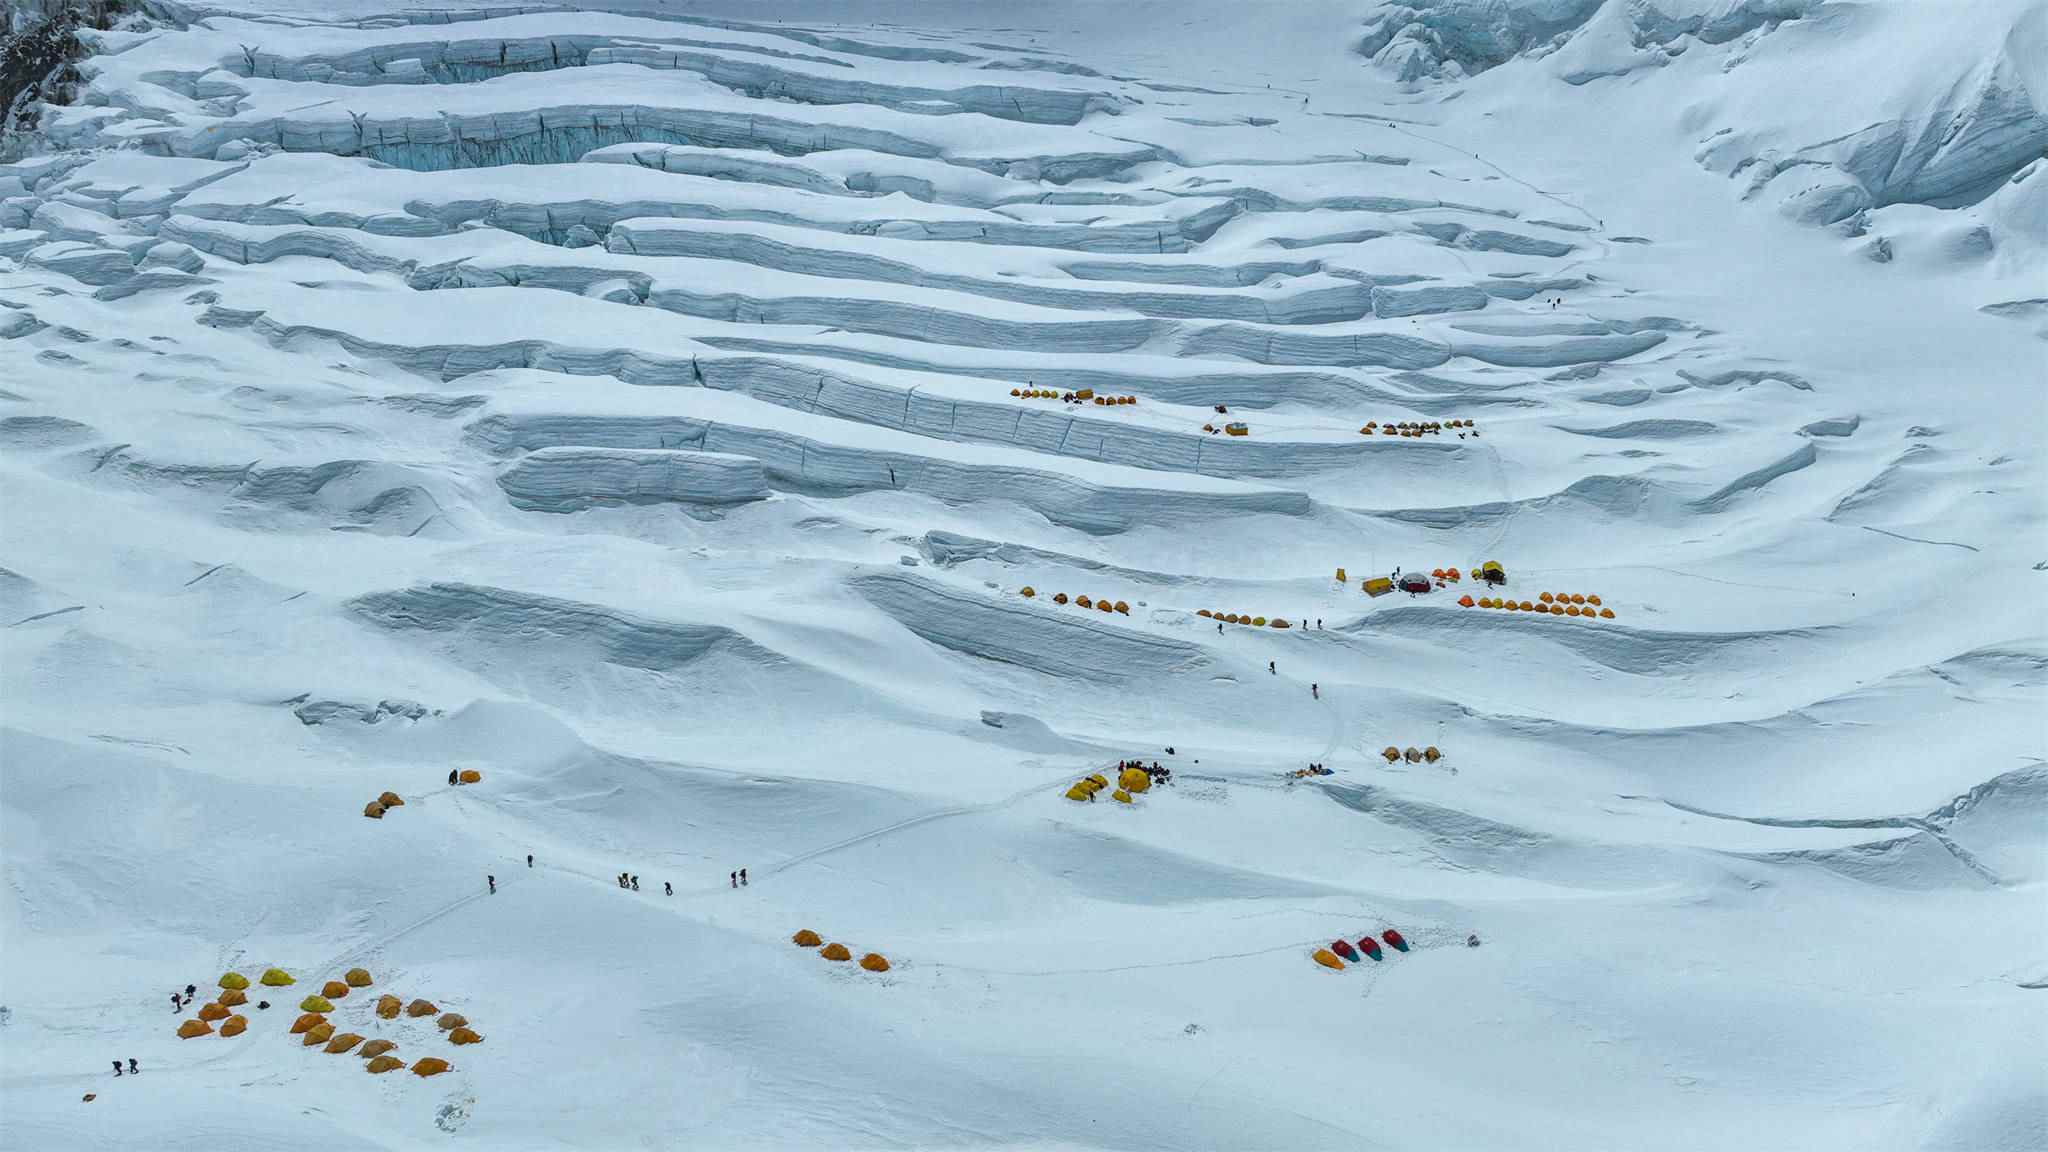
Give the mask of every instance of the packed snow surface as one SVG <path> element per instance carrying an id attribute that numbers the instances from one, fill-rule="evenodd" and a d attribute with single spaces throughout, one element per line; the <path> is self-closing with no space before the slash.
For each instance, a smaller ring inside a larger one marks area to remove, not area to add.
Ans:
<path id="1" fill-rule="evenodd" d="M 79 104 L 44 111 L 30 153 L 0 174 L 0 1146 L 10 1149 L 1094 1148 L 1111 1149 L 2035 1149 L 2048 1145 L 2048 637 L 2043 473 L 2048 11 L 2038 0 L 1406 0 L 1395 4 L 715 2 L 494 7 L 444 0 L 180 0 L 87 40 Z M 376 982 L 334 1002 L 333 1024 L 450 1071 L 377 1075 L 286 1032 L 302 997 L 360 965 Z M 275 965 L 299 983 L 251 990 L 245 1033 L 180 1039 L 166 993 Z M 1130 757 L 1172 772 L 1129 804 L 1068 789 Z M 463 1014 L 481 1044 L 371 1010 L 385 992 Z M 1392 929 L 1406 941 L 1331 970 L 1315 951 Z M 1457 570 L 1425 595 L 1363 591 L 1394 570 Z M 889 964 L 874 972 L 791 943 L 800 928 Z"/>

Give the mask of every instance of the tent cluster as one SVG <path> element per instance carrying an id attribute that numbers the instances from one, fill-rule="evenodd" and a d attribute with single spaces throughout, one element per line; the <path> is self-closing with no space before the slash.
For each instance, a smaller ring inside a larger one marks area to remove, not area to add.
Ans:
<path id="1" fill-rule="evenodd" d="M 1064 591 L 1051 596 L 1053 603 L 1060 605 L 1071 603 L 1083 609 L 1093 608 L 1105 613 L 1130 614 L 1129 604 L 1122 600 L 1113 600 L 1107 597 L 1092 598 L 1084 593 L 1071 598 Z M 1026 598 L 1034 598 L 1037 594 L 1031 586 L 1024 586 L 1019 593 Z"/>
<path id="2" fill-rule="evenodd" d="M 801 929 L 792 936 L 792 942 L 799 947 L 820 949 L 820 955 L 829 961 L 840 962 L 850 961 L 853 955 L 845 945 L 836 942 L 822 945 L 822 938 L 811 929 Z M 890 970 L 891 964 L 879 953 L 870 952 L 861 956 L 858 963 L 863 970 L 881 974 Z"/>
<path id="3" fill-rule="evenodd" d="M 1246 437 L 1250 434 L 1248 424 L 1242 422 L 1230 422 L 1223 425 L 1220 432 L 1235 437 Z M 1213 435 L 1220 430 L 1213 423 L 1206 423 L 1202 426 L 1204 432 Z"/>
<path id="4" fill-rule="evenodd" d="M 1387 946 L 1405 953 L 1410 946 L 1398 930 L 1390 928 L 1384 931 L 1377 940 L 1370 934 L 1360 937 L 1354 946 L 1352 942 L 1339 938 L 1326 947 L 1314 950 L 1311 957 L 1316 963 L 1333 970 L 1342 971 L 1347 963 L 1359 963 L 1362 957 L 1378 962 L 1383 958 L 1380 941 L 1384 940 Z"/>
<path id="5" fill-rule="evenodd" d="M 239 1035 L 247 1030 L 248 1019 L 232 1010 L 247 1003 L 247 990 L 252 986 L 249 978 L 234 970 L 223 974 L 219 981 L 220 993 L 215 999 L 201 1006 L 193 1018 L 180 1023 L 176 1033 L 181 1039 L 216 1034 L 225 1038 Z M 268 987 L 284 987 L 296 981 L 283 969 L 269 968 L 260 977 L 261 984 Z"/>
<path id="6" fill-rule="evenodd" d="M 385 791 L 377 798 L 368 803 L 365 808 L 363 815 L 368 818 L 381 819 L 389 809 L 405 805 L 403 799 L 393 791 Z"/>
<path id="7" fill-rule="evenodd" d="M 1412 746 L 1404 750 L 1391 745 L 1382 750 L 1381 755 L 1390 764 L 1405 761 L 1409 763 L 1435 763 L 1444 757 L 1435 745 L 1420 750 Z"/>
<path id="8" fill-rule="evenodd" d="M 1399 422 L 1382 425 L 1375 421 L 1371 421 L 1359 430 L 1361 435 L 1371 436 L 1377 429 L 1382 435 L 1416 438 L 1426 435 L 1439 435 L 1444 428 L 1456 429 L 1476 427 L 1475 422 L 1468 420 L 1453 420 L 1446 422 Z"/>
<path id="9" fill-rule="evenodd" d="M 1598 595 L 1562 594 L 1542 592 L 1537 601 L 1484 597 L 1476 599 L 1470 596 L 1462 597 L 1458 602 L 1465 607 L 1490 608 L 1566 617 L 1614 619 L 1616 615 L 1611 608 L 1603 607 Z"/>
<path id="10" fill-rule="evenodd" d="M 1066 799 L 1083 802 L 1092 801 L 1097 793 L 1109 788 L 1109 780 L 1102 773 L 1095 773 L 1080 779 L 1065 792 Z M 1128 793 L 1125 791 L 1124 802 L 1128 802 Z"/>
<path id="11" fill-rule="evenodd" d="M 1009 395 L 1014 398 L 1029 399 L 1055 399 L 1072 404 L 1092 403 L 1097 406 L 1112 406 L 1135 405 L 1138 399 L 1132 395 L 1110 396 L 1096 394 L 1093 389 L 1081 389 L 1065 391 L 1033 388 L 1011 389 Z"/>
<path id="12" fill-rule="evenodd" d="M 1090 802 L 1102 791 L 1109 790 L 1113 801 L 1130 805 L 1135 795 L 1147 792 L 1157 783 L 1169 779 L 1171 773 L 1163 769 L 1149 768 L 1134 760 L 1120 761 L 1116 769 L 1118 774 L 1113 787 L 1109 777 L 1099 772 L 1082 778 L 1066 789 L 1065 798 L 1079 802 Z"/>
<path id="13" fill-rule="evenodd" d="M 337 1031 L 326 1015 L 336 1010 L 333 1001 L 346 998 L 352 990 L 370 987 L 374 981 L 367 970 L 353 967 L 339 980 L 328 980 L 318 994 L 307 996 L 300 1004 L 301 1013 L 290 1026 L 289 1034 L 301 1036 L 302 1047 L 320 1046 L 328 1055 L 353 1053 L 366 1061 L 366 1068 L 372 1075 L 407 1067 L 405 1063 L 392 1054 L 398 1044 L 388 1039 L 366 1040 L 361 1034 Z M 438 1027 L 455 1046 L 481 1042 L 482 1038 L 459 1013 L 443 1013 L 430 1000 L 416 999 L 409 1004 L 389 993 L 380 995 L 371 1011 L 380 1019 L 391 1020 L 403 1015 L 417 1020 L 435 1016 Z M 448 1061 L 430 1056 L 413 1063 L 414 1074 L 424 1077 L 451 1070 Z"/>
<path id="14" fill-rule="evenodd" d="M 1196 612 L 1197 616 L 1226 623 L 1257 627 L 1271 627 L 1277 629 L 1287 629 L 1293 626 L 1286 618 L 1275 617 L 1270 620 L 1266 617 L 1247 614 L 1220 612 L 1208 609 L 1201 609 Z"/>

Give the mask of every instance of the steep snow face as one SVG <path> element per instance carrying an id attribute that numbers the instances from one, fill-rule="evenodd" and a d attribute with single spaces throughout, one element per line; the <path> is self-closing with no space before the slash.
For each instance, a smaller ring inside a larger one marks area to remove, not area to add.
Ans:
<path id="1" fill-rule="evenodd" d="M 1420 53 L 1422 84 L 1359 63 L 1355 0 L 929 3 L 924 0 L 624 1 L 570 11 L 445 0 L 166 0 L 135 28 L 92 35 L 77 106 L 42 111 L 38 152 L 0 175 L 0 1148 L 1102 1148 L 1106 1149 L 1833 1148 L 2015 1152 L 2048 1146 L 2048 924 L 2042 340 L 2043 161 L 2022 166 L 2040 27 L 2023 4 L 1986 3 L 1999 35 L 1902 5 L 1580 1 L 1406 4 L 1377 56 Z M 436 1078 L 384 1075 L 287 1034 L 282 995 L 240 1035 L 178 1039 L 163 992 L 276 964 L 314 988 L 360 964 L 377 983 L 333 1002 L 334 1025 L 454 1065 Z M 463 1014 L 482 1044 L 371 1009 L 384 991 Z M 1075 781 L 1136 757 L 1172 782 L 1070 800 Z M 799 928 L 889 962 L 875 972 L 793 943 Z M 1398 568 L 1430 590 L 1368 594 Z"/>
<path id="2" fill-rule="evenodd" d="M 1744 197 L 1768 203 L 1797 220 L 1871 235 L 1869 253 L 1882 261 L 1912 251 L 1920 264 L 1988 262 L 2007 244 L 2019 248 L 2013 263 L 2043 258 L 2037 227 L 2004 201 L 2037 196 L 2035 164 L 2048 148 L 2048 6 L 2037 0 L 1989 0 L 1969 5 L 1967 20 L 1951 5 L 1872 0 L 1824 4 L 1819 0 L 1429 0 L 1384 6 L 1370 17 L 1358 50 L 1403 81 L 1455 81 L 1515 61 L 1569 85 L 1631 82 L 1635 98 L 1684 107 L 1683 126 L 1697 135 L 1699 163 L 1738 182 Z M 1925 206 L 1943 213 L 1882 212 L 1891 206 Z M 1932 228 L 1950 237 L 1931 246 L 1919 237 Z"/>

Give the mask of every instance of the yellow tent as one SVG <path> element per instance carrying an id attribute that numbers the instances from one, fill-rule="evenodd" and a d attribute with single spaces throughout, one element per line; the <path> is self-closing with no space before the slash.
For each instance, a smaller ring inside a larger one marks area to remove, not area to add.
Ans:
<path id="1" fill-rule="evenodd" d="M 1082 782 L 1077 782 L 1066 791 L 1065 795 L 1067 799 L 1079 802 L 1087 802 L 1095 791 Z"/>
<path id="2" fill-rule="evenodd" d="M 793 943 L 801 947 L 816 947 L 822 944 L 821 936 L 809 929 L 801 929 L 792 938 Z"/>
<path id="3" fill-rule="evenodd" d="M 436 1027 L 443 1031 L 447 1031 L 468 1025 L 468 1021 L 461 1014 L 450 1012 L 441 1015 L 436 1022 Z"/>
<path id="4" fill-rule="evenodd" d="M 1026 598 L 1034 598 L 1036 594 L 1035 589 L 1031 586 L 1027 585 L 1020 588 L 1020 595 Z"/>
<path id="5" fill-rule="evenodd" d="M 406 1014 L 410 1017 L 416 1018 L 437 1015 L 439 1010 L 432 1002 L 422 999 L 416 999 L 406 1007 Z"/>
<path id="6" fill-rule="evenodd" d="M 202 1020 L 193 1019 L 182 1022 L 177 1029 L 178 1038 L 193 1038 L 204 1035 L 212 1034 L 214 1030 L 210 1024 Z"/>
<path id="7" fill-rule="evenodd" d="M 1328 949 L 1318 949 L 1311 955 L 1315 962 L 1333 970 L 1342 970 L 1344 966 L 1343 961 Z"/>
<path id="8" fill-rule="evenodd" d="M 822 948 L 821 954 L 824 958 L 833 961 L 845 961 L 851 959 L 851 954 L 843 944 L 833 943 Z"/>
<path id="9" fill-rule="evenodd" d="M 343 1033 L 333 1036 L 326 1045 L 324 1051 L 329 1054 L 341 1054 L 349 1052 L 363 1041 L 363 1036 L 353 1033 Z"/>
<path id="10" fill-rule="evenodd" d="M 1397 747 L 1389 746 L 1383 750 L 1381 754 L 1390 764 L 1399 761 L 1401 757 L 1401 752 Z"/>
<path id="11" fill-rule="evenodd" d="M 482 1037 L 469 1027 L 464 1026 L 452 1029 L 449 1034 L 449 1040 L 456 1045 L 467 1045 L 481 1042 Z"/>
<path id="12" fill-rule="evenodd" d="M 266 970 L 260 978 L 260 982 L 265 986 L 276 987 L 288 986 L 296 982 L 294 978 L 280 968 L 273 967 Z"/>
<path id="13" fill-rule="evenodd" d="M 860 959 L 860 966 L 867 971 L 880 973 L 888 971 L 890 967 L 889 962 L 879 954 L 870 952 Z"/>
<path id="14" fill-rule="evenodd" d="M 380 997 L 376 1004 L 375 1011 L 380 1018 L 389 1019 L 396 1018 L 402 1010 L 403 1004 L 397 997 L 387 994 Z"/>
<path id="15" fill-rule="evenodd" d="M 1132 803 L 1132 798 L 1130 793 L 1123 789 L 1119 788 L 1112 793 L 1112 798 L 1117 802 L 1127 804 Z"/>
<path id="16" fill-rule="evenodd" d="M 324 984 L 321 992 L 322 996 L 331 1000 L 345 998 L 351 990 L 349 985 L 344 982 L 336 980 L 330 980 Z"/>
<path id="17" fill-rule="evenodd" d="M 397 1045 L 394 1041 L 380 1038 L 366 1042 L 357 1054 L 361 1057 L 367 1059 L 376 1057 L 395 1049 Z"/>
<path id="18" fill-rule="evenodd" d="M 220 978 L 219 985 L 222 989 L 245 990 L 251 985 L 249 979 L 237 972 L 229 971 Z"/>
<path id="19" fill-rule="evenodd" d="M 385 791 L 378 797 L 378 802 L 388 809 L 404 805 L 404 801 L 395 792 Z"/>
<path id="20" fill-rule="evenodd" d="M 470 784 L 479 783 L 483 777 L 479 770 L 471 769 L 461 770 L 458 778 L 461 784 Z"/>
<path id="21" fill-rule="evenodd" d="M 417 1076 L 426 1077 L 449 1071 L 451 1067 L 448 1062 L 439 1058 L 429 1057 L 415 1062 L 412 1069 Z"/>
<path id="22" fill-rule="evenodd" d="M 245 1017 L 238 1015 L 230 1015 L 221 1023 L 218 1034 L 224 1038 L 238 1035 L 246 1029 L 247 1021 Z"/>
<path id="23" fill-rule="evenodd" d="M 311 1013 L 325 1013 L 334 1011 L 333 1004 L 320 995 L 310 995 L 301 1001 L 299 1006 L 302 1012 Z"/>
<path id="24" fill-rule="evenodd" d="M 1135 767 L 1127 768 L 1120 774 L 1118 782 L 1124 789 L 1133 793 L 1141 793 L 1147 791 L 1151 785 L 1151 778 L 1144 770 Z"/>
<path id="25" fill-rule="evenodd" d="M 1108 787 L 1109 782 L 1105 775 L 1099 772 L 1086 777 L 1085 779 L 1092 782 L 1097 789 Z"/>
<path id="26" fill-rule="evenodd" d="M 378 1055 L 367 1062 L 366 1069 L 372 1074 L 379 1074 L 405 1068 L 404 1062 L 395 1057 L 387 1055 Z"/>
<path id="27" fill-rule="evenodd" d="M 357 988 L 368 987 L 373 983 L 370 973 L 364 969 L 359 967 L 350 969 L 344 976 L 344 980 L 350 987 Z"/>

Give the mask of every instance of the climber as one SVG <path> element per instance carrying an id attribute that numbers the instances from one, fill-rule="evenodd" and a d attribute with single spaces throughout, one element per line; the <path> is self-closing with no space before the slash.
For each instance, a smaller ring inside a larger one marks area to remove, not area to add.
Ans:
<path id="1" fill-rule="evenodd" d="M 128 1063 L 128 1073 L 131 1075 L 139 1074 L 139 1068 L 137 1062 L 134 1058 L 129 1058 Z"/>
<path id="2" fill-rule="evenodd" d="M 457 785 L 458 781 L 458 774 L 457 770 L 451 768 L 448 777 L 448 784 L 452 786 Z"/>
<path id="3" fill-rule="evenodd" d="M 747 870 L 743 868 L 739 870 L 740 882 L 742 886 L 746 886 L 748 882 L 747 877 Z"/>
<path id="4" fill-rule="evenodd" d="M 738 875 L 737 871 L 729 872 L 729 883 L 732 888 L 736 889 L 738 886 Z"/>
<path id="5" fill-rule="evenodd" d="M 529 853 L 526 857 L 526 863 L 530 870 L 533 866 L 533 855 Z"/>
<path id="6" fill-rule="evenodd" d="M 181 1011 L 183 1006 L 180 994 L 175 991 L 171 995 L 173 1003 L 173 1010 L 175 1014 Z"/>
<path id="7" fill-rule="evenodd" d="M 496 891 L 494 875 L 487 875 L 488 890 L 492 895 Z"/>
<path id="8" fill-rule="evenodd" d="M 188 1003 L 196 997 L 196 985 L 192 984 L 188 984 L 184 990 L 184 995 Z"/>
<path id="9" fill-rule="evenodd" d="M 1166 746 L 1165 751 L 1167 755 L 1171 756 L 1175 754 L 1175 750 L 1173 746 Z"/>
<path id="10" fill-rule="evenodd" d="M 630 879 L 630 889 L 637 892 L 640 888 L 637 876 L 632 876 Z"/>
<path id="11" fill-rule="evenodd" d="M 1275 662 L 1269 660 L 1269 673 L 1272 674 L 1277 675 Z"/>
<path id="12" fill-rule="evenodd" d="M 114 1059 L 112 1062 L 115 1074 L 118 1077 L 123 1074 L 122 1064 L 119 1059 Z"/>
<path id="13" fill-rule="evenodd" d="M 1224 628 L 1222 622 L 1217 624 L 1219 635 L 1223 634 Z"/>
<path id="14" fill-rule="evenodd" d="M 1480 946 L 1480 941 L 1478 936 L 1475 934 L 1469 934 L 1465 943 L 1468 948 L 1475 948 Z"/>
<path id="15" fill-rule="evenodd" d="M 1319 700 L 1319 685 L 1312 682 L 1311 688 L 1312 692 L 1312 698 Z"/>
<path id="16" fill-rule="evenodd" d="M 1322 618 L 1316 618 L 1316 626 L 1317 630 L 1322 630 L 1323 626 Z"/>
<path id="17" fill-rule="evenodd" d="M 665 895 L 672 896 L 673 894 L 672 883 L 664 881 L 664 889 Z"/>

